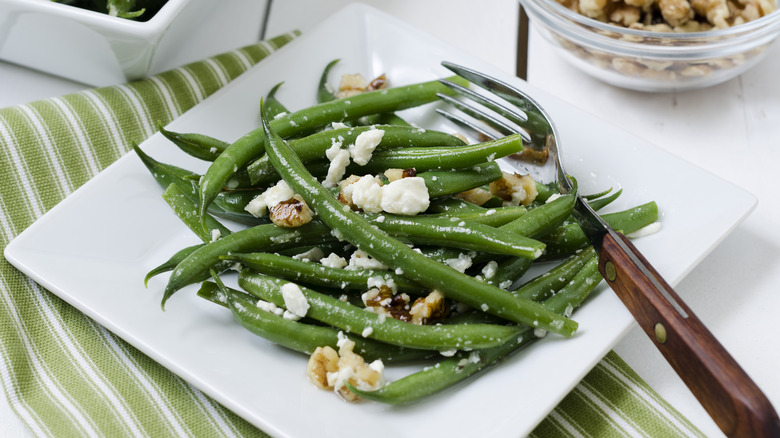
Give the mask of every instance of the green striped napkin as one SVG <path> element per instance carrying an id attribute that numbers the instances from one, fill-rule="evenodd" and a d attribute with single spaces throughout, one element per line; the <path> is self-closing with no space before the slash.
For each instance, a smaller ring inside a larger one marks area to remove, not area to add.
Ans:
<path id="1" fill-rule="evenodd" d="M 35 436 L 77 437 L 164 436 L 266 436 L 258 430 L 40 286 L 1 259 L 0 264 L 0 375 L 6 396 L 14 410 Z M 296 36 L 293 32 L 130 84 L 95 89 L 0 110 L 0 247 L 4 248 L 11 240 L 43 214 L 129 150 L 131 142 L 140 143 L 155 132 L 156 121 L 168 123 Z M 600 362 L 532 434 L 539 437 L 569 436 L 702 436 L 698 431 L 645 384 L 613 351 Z"/>

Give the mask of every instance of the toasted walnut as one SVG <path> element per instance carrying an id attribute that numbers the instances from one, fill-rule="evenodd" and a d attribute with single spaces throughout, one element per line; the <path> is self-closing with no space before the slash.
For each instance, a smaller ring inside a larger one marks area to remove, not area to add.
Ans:
<path id="1" fill-rule="evenodd" d="M 672 26 L 679 26 L 684 24 L 691 20 L 694 16 L 694 12 L 688 0 L 658 0 L 658 5 L 661 13 L 665 21 Z"/>
<path id="2" fill-rule="evenodd" d="M 449 312 L 449 307 L 446 302 L 442 293 L 436 290 L 434 290 L 425 297 L 421 297 L 416 299 L 409 312 L 411 316 L 411 322 L 415 324 L 424 325 L 432 321 L 438 320 L 446 317 Z"/>
<path id="3" fill-rule="evenodd" d="M 392 182 L 404 178 L 413 177 L 417 176 L 417 172 L 414 168 L 402 169 L 396 168 L 387 169 L 384 173 L 384 175 L 388 180 L 388 182 Z"/>
<path id="4" fill-rule="evenodd" d="M 296 194 L 291 198 L 285 201 L 280 202 L 269 209 L 269 219 L 277 226 L 285 228 L 291 228 L 298 227 L 307 223 L 313 219 L 312 211 L 299 195 Z"/>
<path id="5" fill-rule="evenodd" d="M 727 4 L 726 0 L 691 0 L 691 5 L 694 11 L 700 15 L 706 17 L 707 21 L 717 28 L 724 28 L 729 27 L 728 19 L 730 18 L 731 13 Z"/>
<path id="6" fill-rule="evenodd" d="M 366 91 L 372 91 L 387 88 L 388 84 L 385 74 L 381 74 L 381 75 L 372 80 L 367 86 Z"/>
<path id="7" fill-rule="evenodd" d="M 341 98 L 349 97 L 354 95 L 364 93 L 368 84 L 364 77 L 360 73 L 354 74 L 346 74 L 342 75 L 337 96 Z"/>
<path id="8" fill-rule="evenodd" d="M 641 14 L 639 7 L 626 4 L 617 4 L 615 8 L 609 16 L 610 21 L 622 26 L 627 27 L 639 21 Z"/>
<path id="9" fill-rule="evenodd" d="M 380 287 L 370 289 L 361 296 L 366 308 L 371 310 L 376 313 L 383 314 L 399 320 L 409 322 L 412 318 L 410 314 L 410 308 L 409 306 L 410 298 L 406 293 L 394 294 L 392 288 L 386 285 L 381 285 Z"/>
<path id="10" fill-rule="evenodd" d="M 361 178 L 361 177 L 353 174 L 339 183 L 340 189 L 338 196 L 338 200 L 343 204 L 348 205 L 354 210 L 359 209 L 353 204 L 350 190 L 345 190 L 346 187 L 356 182 Z"/>
<path id="11" fill-rule="evenodd" d="M 342 98 L 349 97 L 369 91 L 387 88 L 388 82 L 385 75 L 383 74 L 374 79 L 369 83 L 361 74 L 357 73 L 355 74 L 343 74 L 340 81 L 339 89 L 337 93 L 337 97 Z"/>
<path id="12" fill-rule="evenodd" d="M 365 363 L 363 357 L 353 351 L 355 343 L 339 332 L 338 353 L 331 346 L 317 347 L 310 357 L 307 368 L 309 379 L 319 388 L 333 390 L 346 400 L 355 401 L 360 398 L 345 386 L 348 383 L 362 390 L 375 390 L 384 385 L 384 366 L 381 360 L 377 360 L 369 364 Z"/>
<path id="13" fill-rule="evenodd" d="M 504 172 L 502 178 L 489 184 L 489 189 L 492 194 L 502 199 L 507 203 L 513 205 L 528 205 L 535 199 L 538 194 L 535 181 L 528 175 L 521 175 Z"/>
<path id="14" fill-rule="evenodd" d="M 456 194 L 455 197 L 477 205 L 482 205 L 492 199 L 492 194 L 488 191 L 484 189 L 480 188 L 476 188 Z"/>
<path id="15" fill-rule="evenodd" d="M 324 347 L 317 347 L 310 357 L 307 366 L 307 374 L 310 380 L 320 389 L 329 389 L 327 374 L 338 370 L 338 363 L 339 357 L 337 352 L 329 345 Z"/>

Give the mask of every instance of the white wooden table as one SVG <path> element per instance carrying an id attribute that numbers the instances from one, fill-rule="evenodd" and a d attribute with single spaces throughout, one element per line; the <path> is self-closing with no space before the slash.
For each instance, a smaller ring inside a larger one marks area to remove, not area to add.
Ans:
<path id="1" fill-rule="evenodd" d="M 775 323 L 775 311 L 780 308 L 780 204 L 777 194 L 776 172 L 780 171 L 780 88 L 777 77 L 780 66 L 780 45 L 776 44 L 765 61 L 741 77 L 709 89 L 679 94 L 648 94 L 618 89 L 584 76 L 562 61 L 531 26 L 528 62 L 528 80 L 534 85 L 600 117 L 613 122 L 680 157 L 747 189 L 759 198 L 759 204 L 754 213 L 696 267 L 676 289 L 683 298 L 766 393 L 775 406 L 780 406 L 780 377 L 776 374 L 780 360 L 780 324 Z M 380 1 L 369 0 L 365 3 L 387 12 L 508 72 L 515 72 L 518 5 L 515 0 L 486 0 L 478 3 L 468 0 L 432 0 L 421 2 L 412 0 Z M 636 328 L 616 347 L 616 351 L 655 389 L 708 436 L 722 436 L 718 429 L 640 330 Z M 0 108 L 83 89 L 81 85 L 0 62 Z M 296 28 L 304 31 L 349 1 L 279 0 L 273 4 L 266 34 L 270 36 Z M 0 401 L 0 433 L 4 436 L 24 436 L 28 432 L 11 411 L 6 399 Z M 226 28 L 221 38 L 229 37 L 230 28 Z"/>

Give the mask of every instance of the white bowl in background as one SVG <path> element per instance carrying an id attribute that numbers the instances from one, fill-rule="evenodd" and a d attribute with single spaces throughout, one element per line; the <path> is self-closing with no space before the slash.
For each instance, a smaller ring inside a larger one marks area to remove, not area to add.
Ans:
<path id="1" fill-rule="evenodd" d="M 206 22 L 214 15 L 233 16 L 238 24 L 245 24 L 248 19 L 253 23 L 251 33 L 257 40 L 265 9 L 266 0 L 233 0 L 214 2 L 207 0 L 170 0 L 148 21 L 133 21 L 46 0 L 0 0 L 0 59 L 94 86 L 112 85 L 138 79 L 236 47 L 232 45 L 224 47 L 210 43 L 194 45 L 190 41 L 203 40 Z M 232 25 L 230 32 L 243 32 L 240 44 L 250 44 L 246 39 L 246 29 L 237 30 Z M 218 41 L 233 42 L 220 33 L 209 37 Z"/>

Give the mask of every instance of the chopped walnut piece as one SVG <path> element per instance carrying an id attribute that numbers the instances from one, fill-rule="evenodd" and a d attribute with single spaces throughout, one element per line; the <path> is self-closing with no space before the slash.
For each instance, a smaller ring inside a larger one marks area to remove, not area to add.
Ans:
<path id="1" fill-rule="evenodd" d="M 372 91 L 387 88 L 388 84 L 385 74 L 381 74 L 381 75 L 372 80 L 368 85 L 366 91 Z"/>
<path id="2" fill-rule="evenodd" d="M 504 172 L 502 178 L 489 184 L 489 189 L 492 194 L 502 199 L 507 203 L 513 205 L 522 205 L 527 206 L 535 199 L 538 193 L 536 187 L 536 183 L 530 175 L 521 175 Z"/>
<path id="3" fill-rule="evenodd" d="M 409 306 L 410 298 L 406 293 L 394 294 L 392 289 L 386 285 L 381 285 L 380 287 L 370 289 L 362 295 L 362 299 L 367 308 L 376 313 L 386 315 L 399 320 L 408 322 L 412 319 Z"/>
<path id="4" fill-rule="evenodd" d="M 446 317 L 449 312 L 449 307 L 446 302 L 442 293 L 436 290 L 434 290 L 425 297 L 421 297 L 416 299 L 409 312 L 411 316 L 411 322 L 415 324 L 424 325 L 432 321 L 438 320 Z"/>
<path id="5" fill-rule="evenodd" d="M 324 347 L 317 347 L 310 357 L 307 366 L 307 374 L 310 380 L 320 389 L 329 389 L 327 374 L 338 370 L 338 365 L 339 357 L 337 352 L 329 345 Z"/>
<path id="6" fill-rule="evenodd" d="M 684 24 L 691 20 L 694 16 L 694 12 L 688 0 L 658 0 L 658 6 L 665 21 L 672 26 L 679 26 Z"/>
<path id="7" fill-rule="evenodd" d="M 384 174 L 388 181 L 388 182 L 392 182 L 404 178 L 413 177 L 417 176 L 417 172 L 414 168 L 402 169 L 396 168 L 387 169 Z"/>
<path id="8" fill-rule="evenodd" d="M 454 195 L 455 197 L 477 205 L 482 205 L 492 199 L 492 194 L 487 190 L 480 188 L 475 188 Z"/>
<path id="9" fill-rule="evenodd" d="M 307 373 L 310 380 L 319 388 L 333 390 L 347 401 L 357 401 L 360 397 L 349 391 L 345 384 L 348 383 L 362 390 L 376 390 L 384 385 L 384 365 L 380 359 L 366 365 L 364 358 L 353 351 L 355 343 L 339 332 L 338 353 L 331 346 L 317 347 L 310 357 L 307 368 Z"/>
<path id="10" fill-rule="evenodd" d="M 343 74 L 340 81 L 339 89 L 337 93 L 337 97 L 342 98 L 348 97 L 363 93 L 368 91 L 372 91 L 386 88 L 389 85 L 385 75 L 383 74 L 374 79 L 369 83 L 361 74 L 358 73 L 354 74 Z"/>
<path id="11" fill-rule="evenodd" d="M 313 219 L 312 211 L 300 196 L 296 194 L 291 198 L 285 201 L 278 203 L 269 209 L 269 217 L 273 224 L 280 227 L 287 228 L 291 228 L 298 227 L 307 223 Z"/>

